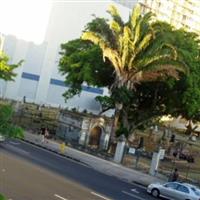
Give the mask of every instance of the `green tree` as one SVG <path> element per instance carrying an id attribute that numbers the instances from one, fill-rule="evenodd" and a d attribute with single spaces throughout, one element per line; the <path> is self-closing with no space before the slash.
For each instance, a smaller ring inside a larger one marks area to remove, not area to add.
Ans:
<path id="1" fill-rule="evenodd" d="M 9 57 L 2 51 L 0 51 L 0 79 L 3 79 L 7 81 L 13 80 L 13 79 L 16 75 L 17 74 L 13 71 L 23 62 L 21 61 L 17 64 L 9 64 Z"/>
<path id="2" fill-rule="evenodd" d="M 131 13 L 128 23 L 124 23 L 120 17 L 117 10 L 113 6 L 109 11 L 113 19 L 111 22 L 103 18 L 95 18 L 92 22 L 88 23 L 85 31 L 82 37 L 85 41 L 79 40 L 74 40 L 62 45 L 61 58 L 59 64 L 59 68 L 63 75 L 65 75 L 66 81 L 71 87 L 65 94 L 66 99 L 81 92 L 81 84 L 86 83 L 90 85 L 101 87 L 108 87 L 111 92 L 110 97 L 96 97 L 102 103 L 103 112 L 111 108 L 116 108 L 117 114 L 115 126 L 117 126 L 119 117 L 124 126 L 121 129 L 127 128 L 128 132 L 150 121 L 163 114 L 170 113 L 175 114 L 175 101 L 181 105 L 177 97 L 172 99 L 165 91 L 170 91 L 174 96 L 181 89 L 178 88 L 179 78 L 183 82 L 190 73 L 184 73 L 189 70 L 192 70 L 192 62 L 196 55 L 196 36 L 188 33 L 182 30 L 176 30 L 167 23 L 157 21 L 153 21 L 151 13 L 141 16 L 139 7 Z M 192 41 L 192 48 L 189 46 Z M 180 110 L 176 113 L 184 112 Z M 180 100 L 183 100 L 182 95 Z"/>
<path id="3" fill-rule="evenodd" d="M 23 132 L 22 129 L 12 124 L 12 119 L 13 111 L 11 106 L 2 104 L 1 106 L 0 104 L 0 134 L 4 135 L 8 137 L 21 137 L 23 136 Z M 2 51 L 0 51 L 0 79 L 2 79 L 6 81 L 13 81 L 16 74 L 14 71 L 15 69 L 21 65 L 22 61 L 21 61 L 17 64 L 9 64 L 9 57 Z"/>
<path id="4" fill-rule="evenodd" d="M 82 36 L 82 40 L 88 40 L 99 46 L 101 48 L 103 55 L 103 59 L 107 58 L 111 63 L 114 69 L 115 75 L 115 79 L 111 87 L 111 93 L 117 89 L 119 89 L 125 86 L 130 92 L 135 89 L 135 85 L 142 82 L 160 79 L 164 79 L 168 76 L 178 78 L 179 72 L 186 72 L 186 66 L 182 58 L 178 55 L 176 47 L 172 45 L 171 40 L 173 30 L 172 27 L 168 26 L 168 31 L 163 32 L 163 24 L 154 21 L 152 13 L 148 13 L 142 16 L 140 6 L 136 6 L 136 8 L 132 10 L 132 12 L 127 23 L 123 22 L 117 9 L 113 6 L 111 6 L 108 11 L 112 18 L 110 22 L 102 18 L 97 18 L 90 23 L 89 22 Z M 115 103 L 115 119 L 113 132 L 115 132 L 123 106 L 123 101 Z M 127 115 L 127 111 L 121 116 L 125 116 L 123 122 L 123 126 L 128 126 Z"/>
<path id="5" fill-rule="evenodd" d="M 11 106 L 9 105 L 0 105 L 0 134 L 1 134 L 7 137 L 15 137 L 22 138 L 23 136 L 23 130 L 19 127 L 13 124 L 12 122 L 13 110 Z"/>
<path id="6" fill-rule="evenodd" d="M 6 200 L 6 198 L 2 195 L 0 193 L 0 200 Z"/>
<path id="7" fill-rule="evenodd" d="M 168 32 L 163 33 L 162 23 L 154 22 L 153 15 L 152 13 L 148 13 L 142 16 L 140 6 L 138 6 L 133 10 L 127 23 L 123 22 L 118 11 L 114 6 L 110 6 L 108 12 L 111 16 L 113 20 L 109 21 L 103 18 L 95 18 L 92 22 L 88 23 L 84 32 L 81 38 L 84 40 L 88 40 L 99 46 L 101 48 L 103 55 L 103 59 L 107 58 L 111 63 L 114 69 L 115 75 L 115 79 L 112 85 L 113 88 L 118 88 L 125 86 L 129 89 L 134 89 L 136 83 L 147 80 L 160 78 L 166 75 L 172 76 L 176 78 L 179 71 L 184 72 L 186 71 L 186 67 L 182 59 L 178 56 L 176 47 L 171 44 L 170 37 L 172 37 L 172 28 L 168 25 Z"/>
<path id="8" fill-rule="evenodd" d="M 61 57 L 59 63 L 59 70 L 65 77 L 65 81 L 66 85 L 70 85 L 70 88 L 64 94 L 66 99 L 70 98 L 75 95 L 80 93 L 82 89 L 81 85 L 85 82 L 89 85 L 100 87 L 109 87 L 112 85 L 114 78 L 113 69 L 109 61 L 107 60 L 103 63 L 102 56 L 102 52 L 100 48 L 96 45 L 95 45 L 90 42 L 81 40 L 82 39 L 76 39 L 61 45 L 61 53 L 60 51 Z"/>

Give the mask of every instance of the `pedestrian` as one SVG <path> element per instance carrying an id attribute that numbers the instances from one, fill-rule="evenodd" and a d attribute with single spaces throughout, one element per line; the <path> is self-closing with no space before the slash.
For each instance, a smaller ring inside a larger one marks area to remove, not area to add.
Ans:
<path id="1" fill-rule="evenodd" d="M 172 182 L 174 182 L 178 180 L 179 176 L 178 169 L 176 167 L 172 175 Z"/>
<path id="2" fill-rule="evenodd" d="M 49 133 L 48 128 L 45 128 L 44 134 L 45 138 L 48 138 L 49 137 Z"/>

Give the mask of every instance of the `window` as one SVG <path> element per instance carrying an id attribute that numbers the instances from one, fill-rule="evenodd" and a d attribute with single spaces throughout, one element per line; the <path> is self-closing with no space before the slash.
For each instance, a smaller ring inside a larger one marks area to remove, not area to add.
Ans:
<path id="1" fill-rule="evenodd" d="M 185 15 L 184 16 L 183 14 L 182 19 L 184 22 L 187 18 L 187 16 Z"/>
<path id="2" fill-rule="evenodd" d="M 179 186 L 177 189 L 178 191 L 189 194 L 189 190 L 186 186 L 180 185 Z"/>
<path id="3" fill-rule="evenodd" d="M 191 190 L 198 196 L 200 196 L 200 191 L 197 189 L 193 187 L 191 187 Z"/>
<path id="4" fill-rule="evenodd" d="M 168 188 L 175 189 L 179 186 L 178 185 L 177 183 L 170 182 L 172 183 L 168 183 L 164 185 L 164 186 Z"/>

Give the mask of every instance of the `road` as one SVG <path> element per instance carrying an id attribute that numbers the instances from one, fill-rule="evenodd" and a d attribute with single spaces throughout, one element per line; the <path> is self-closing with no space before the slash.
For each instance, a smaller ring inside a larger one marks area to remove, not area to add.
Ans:
<path id="1" fill-rule="evenodd" d="M 65 158 L 52 152 L 24 142 L 16 140 L 12 140 L 0 146 L 0 192 L 6 195 L 11 200 L 87 200 L 107 200 L 111 199 L 122 200 L 153 200 L 153 198 L 147 194 L 145 189 L 141 186 L 124 182 L 114 177 L 109 176 L 94 170 L 85 164 L 71 159 Z"/>

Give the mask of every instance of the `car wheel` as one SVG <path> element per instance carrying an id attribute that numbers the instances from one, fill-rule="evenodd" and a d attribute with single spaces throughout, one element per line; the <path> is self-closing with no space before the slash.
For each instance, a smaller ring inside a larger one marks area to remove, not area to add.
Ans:
<path id="1" fill-rule="evenodd" d="M 154 188 L 155 189 L 152 189 L 151 193 L 153 197 L 159 197 L 160 193 L 159 190 Z"/>

